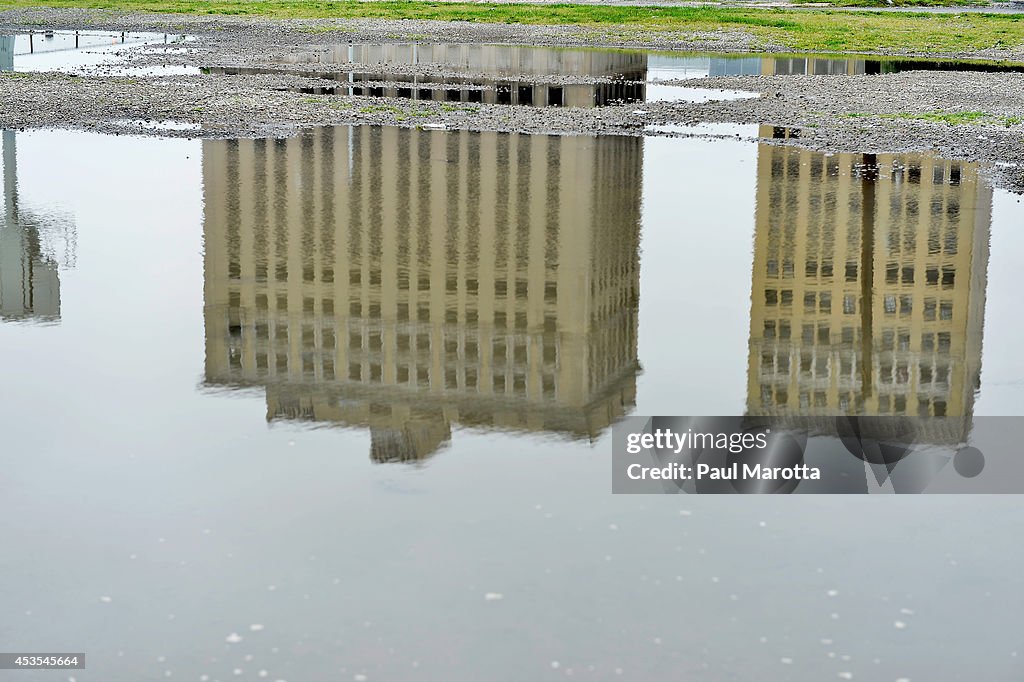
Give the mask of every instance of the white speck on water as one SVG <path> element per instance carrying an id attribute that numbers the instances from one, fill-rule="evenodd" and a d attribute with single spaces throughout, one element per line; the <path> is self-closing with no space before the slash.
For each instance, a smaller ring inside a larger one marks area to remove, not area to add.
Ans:
<path id="1" fill-rule="evenodd" d="M 352 677 L 355 681 L 356 682 L 364 682 L 369 679 L 368 678 L 365 674 L 356 674 Z"/>
<path id="2" fill-rule="evenodd" d="M 767 643 L 768 642 L 768 638 L 764 636 L 762 636 L 759 638 L 759 642 L 763 644 Z"/>
<path id="3" fill-rule="evenodd" d="M 906 615 L 913 615 L 914 611 L 910 609 L 906 608 L 901 608 L 899 613 Z"/>
<path id="4" fill-rule="evenodd" d="M 484 595 L 485 601 L 497 601 L 503 599 L 503 594 L 495 592 L 489 592 Z"/>
<path id="5" fill-rule="evenodd" d="M 820 640 L 821 645 L 830 645 L 834 642 L 832 641 L 834 640 L 825 638 Z"/>
<path id="6" fill-rule="evenodd" d="M 559 669 L 561 664 L 557 661 L 552 661 L 550 665 L 552 669 Z"/>
<path id="7" fill-rule="evenodd" d="M 244 656 L 244 660 L 247 662 L 251 662 L 253 660 L 254 656 L 252 654 L 248 654 Z"/>
<path id="8" fill-rule="evenodd" d="M 612 560 L 612 556 L 610 555 L 606 555 L 605 557 L 605 561 L 610 561 Z"/>
<path id="9" fill-rule="evenodd" d="M 162 537 L 160 537 L 159 539 L 158 537 L 158 542 L 161 543 L 165 543 L 166 541 L 166 539 Z"/>
<path id="10" fill-rule="evenodd" d="M 243 638 L 238 634 L 233 632 L 225 638 L 226 642 L 231 643 L 236 643 L 241 642 Z"/>
<path id="11" fill-rule="evenodd" d="M 780 660 L 781 663 L 786 665 L 790 665 L 793 663 L 793 659 L 788 657 L 782 657 Z"/>
<path id="12" fill-rule="evenodd" d="M 711 579 L 712 582 L 715 583 L 719 583 L 720 581 L 719 577 L 715 576 L 714 575 Z"/>
<path id="13" fill-rule="evenodd" d="M 261 631 L 264 629 L 264 625 L 256 623 L 249 625 L 249 629 L 252 631 Z"/>
<path id="14" fill-rule="evenodd" d="M 172 671 L 168 670 L 166 670 L 164 674 L 166 678 L 167 677 L 171 677 L 172 675 Z"/>
<path id="15" fill-rule="evenodd" d="M 683 509 L 679 511 L 679 515 L 682 516 L 687 517 L 692 515 L 692 512 L 689 510 Z"/>
<path id="16" fill-rule="evenodd" d="M 759 523 L 759 527 L 763 527 L 762 528 L 767 526 L 767 523 L 764 521 L 760 521 Z"/>
<path id="17" fill-rule="evenodd" d="M 655 637 L 653 640 L 654 644 L 659 645 L 662 643 L 662 639 L 659 637 Z"/>
<path id="18" fill-rule="evenodd" d="M 209 534 L 211 533 L 211 529 L 207 528 L 206 528 L 201 532 L 204 534 Z"/>
<path id="19" fill-rule="evenodd" d="M 200 682 L 207 682 L 209 679 L 209 675 L 205 674 L 204 674 L 200 676 Z"/>
<path id="20" fill-rule="evenodd" d="M 130 560 L 134 560 L 137 559 L 137 554 L 132 554 L 128 556 Z"/>
<path id="21" fill-rule="evenodd" d="M 162 655 L 157 657 L 157 662 L 164 662 L 166 661 L 166 657 Z"/>
<path id="22" fill-rule="evenodd" d="M 244 671 L 240 668 L 236 668 L 232 671 L 234 675 L 238 676 L 242 675 Z"/>
<path id="23" fill-rule="evenodd" d="M 257 673 L 260 678 L 265 677 L 268 675 L 268 671 L 264 669 L 262 669 Z"/>
<path id="24" fill-rule="evenodd" d="M 829 616 L 834 620 L 838 620 L 839 618 L 839 614 L 837 613 L 833 613 Z"/>
<path id="25" fill-rule="evenodd" d="M 851 660 L 851 656 L 847 655 L 843 655 L 840 657 L 842 661 L 849 661 Z"/>
<path id="26" fill-rule="evenodd" d="M 106 603 L 110 603 L 113 599 L 109 596 L 107 596 L 103 595 L 105 596 L 100 596 L 99 599 L 100 601 Z"/>
<path id="27" fill-rule="evenodd" d="M 615 524 L 609 524 L 608 528 L 613 531 L 618 530 L 618 526 Z"/>
<path id="28" fill-rule="evenodd" d="M 829 597 L 833 597 L 838 596 L 839 592 L 837 591 L 839 590 L 831 589 L 826 592 Z"/>
<path id="29" fill-rule="evenodd" d="M 902 629 L 906 628 L 906 623 L 902 621 L 896 620 L 898 621 L 894 621 L 893 626 L 897 629 Z"/>
<path id="30" fill-rule="evenodd" d="M 534 508 L 536 509 L 534 510 L 542 510 L 543 508 L 544 507 L 540 504 L 536 504 Z"/>
<path id="31" fill-rule="evenodd" d="M 849 680 L 853 678 L 853 674 L 850 672 L 840 672 L 839 674 L 838 672 L 838 677 L 842 679 Z"/>
<path id="32" fill-rule="evenodd" d="M 622 675 L 623 673 L 623 669 L 621 668 L 615 668 L 615 671 L 614 671 L 616 675 Z"/>
<path id="33" fill-rule="evenodd" d="M 289 442 L 288 440 L 288 446 L 295 446 L 296 442 L 294 440 L 290 440 Z"/>
<path id="34" fill-rule="evenodd" d="M 911 682 L 909 678 L 899 678 L 894 682 Z"/>
<path id="35" fill-rule="evenodd" d="M 274 591 L 277 589 L 276 585 L 268 585 L 267 588 L 268 591 Z"/>

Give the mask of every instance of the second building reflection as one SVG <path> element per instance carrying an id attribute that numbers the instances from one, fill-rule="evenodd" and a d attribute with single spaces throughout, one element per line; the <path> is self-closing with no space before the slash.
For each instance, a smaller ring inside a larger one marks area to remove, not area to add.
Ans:
<path id="1" fill-rule="evenodd" d="M 450 439 L 451 424 L 594 437 L 633 406 L 635 397 L 642 140 L 436 131 L 364 127 L 319 130 L 291 140 L 204 141 L 206 382 L 215 387 L 265 386 L 269 419 L 301 419 L 371 429 L 373 458 L 379 461 L 414 460 L 427 456 Z"/>
<path id="2" fill-rule="evenodd" d="M 917 154 L 893 155 L 825 154 L 763 143 L 759 150 L 757 203 L 748 382 L 748 413 L 756 415 L 805 416 L 842 414 L 970 417 L 980 380 L 991 199 L 991 189 L 979 177 L 977 165 Z M 762 135 L 784 137 L 789 131 L 766 128 Z"/>

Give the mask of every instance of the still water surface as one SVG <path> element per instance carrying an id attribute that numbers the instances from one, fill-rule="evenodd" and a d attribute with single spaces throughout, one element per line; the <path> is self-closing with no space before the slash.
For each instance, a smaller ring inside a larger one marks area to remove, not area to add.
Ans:
<path id="1" fill-rule="evenodd" d="M 78 680 L 207 679 L 696 679 L 1017 680 L 1022 674 L 1020 508 L 1014 498 L 776 499 L 627 497 L 610 495 L 610 423 L 623 414 L 1020 414 L 1024 399 L 1017 289 L 1024 213 L 1018 197 L 990 188 L 974 165 L 915 155 L 831 155 L 739 141 L 529 136 L 365 128 L 323 129 L 289 140 L 194 141 L 117 138 L 66 132 L 4 133 L 4 217 L 0 234 L 0 348 L 3 352 L 2 597 L 0 632 L 9 650 L 87 651 Z"/>

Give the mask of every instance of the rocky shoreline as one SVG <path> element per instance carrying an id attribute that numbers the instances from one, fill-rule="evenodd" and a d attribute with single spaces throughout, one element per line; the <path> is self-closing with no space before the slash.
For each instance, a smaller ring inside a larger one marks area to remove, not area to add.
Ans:
<path id="1" fill-rule="evenodd" d="M 73 73 L 0 74 L 0 128 L 73 128 L 111 133 L 198 137 L 283 136 L 316 125 L 361 124 L 535 133 L 594 134 L 712 134 L 685 129 L 651 131 L 651 126 L 690 126 L 711 121 L 800 128 L 800 136 L 786 142 L 829 151 L 882 152 L 932 150 L 946 157 L 985 162 L 997 184 L 1024 193 L 1024 73 L 913 71 L 875 75 L 814 75 L 716 77 L 670 82 L 690 88 L 757 93 L 756 97 L 695 102 L 665 101 L 611 105 L 598 108 L 540 107 L 330 94 L 335 81 L 306 77 L 301 65 L 281 65 L 280 59 L 340 44 L 393 42 L 508 43 L 560 46 L 593 45 L 698 51 L 749 51 L 755 47 L 752 37 L 737 32 L 686 35 L 648 34 L 635 30 L 595 33 L 577 27 L 492 25 L 446 22 L 364 20 L 308 21 L 116 14 L 95 11 L 41 9 L 0 12 L 0 33 L 84 28 L 166 32 L 192 35 L 195 39 L 170 51 L 159 44 L 130 50 L 125 64 Z M 557 84 L 600 82 L 601 78 L 541 75 L 517 79 Z M 381 86 L 409 71 L 398 65 L 372 65 Z M 1024 53 L 947 55 L 943 57 L 1024 59 Z M 468 78 L 467 72 L 449 73 L 434 65 L 432 75 Z M 239 73 L 239 68 L 265 69 L 263 73 Z"/>

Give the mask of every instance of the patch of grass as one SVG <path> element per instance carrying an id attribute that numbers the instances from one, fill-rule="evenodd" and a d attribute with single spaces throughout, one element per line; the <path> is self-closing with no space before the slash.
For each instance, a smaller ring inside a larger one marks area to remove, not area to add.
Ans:
<path id="1" fill-rule="evenodd" d="M 447 112 L 456 112 L 477 113 L 480 109 L 477 107 L 473 107 L 469 106 L 465 107 L 447 103 L 443 103 L 441 106 L 442 111 Z"/>
<path id="2" fill-rule="evenodd" d="M 404 121 L 413 118 L 423 118 L 432 116 L 432 112 L 424 109 L 418 109 L 420 110 L 405 111 L 395 116 L 396 121 Z"/>
<path id="3" fill-rule="evenodd" d="M 876 117 L 886 119 L 912 120 L 936 123 L 944 123 L 950 125 L 967 125 L 982 122 L 998 122 L 1008 127 L 1024 121 L 1024 117 L 1019 116 L 1009 117 L 999 117 L 983 111 L 961 111 L 957 112 L 937 111 L 914 113 L 910 112 L 875 114 L 863 112 L 847 112 L 839 115 L 845 118 L 867 118 Z"/>
<path id="4" fill-rule="evenodd" d="M 0 78 L 11 79 L 9 80 L 20 79 L 26 79 L 31 77 L 31 73 L 21 72 L 8 71 L 0 72 Z"/>
<path id="5" fill-rule="evenodd" d="M 402 110 L 396 106 L 390 105 L 368 105 L 357 109 L 361 113 L 382 113 L 401 114 Z"/>
<path id="6" fill-rule="evenodd" d="M 375 3 L 355 0 L 0 0 L 0 8 L 50 6 L 146 12 L 210 15 L 233 15 L 307 19 L 348 18 L 414 19 L 519 24 L 562 24 L 579 26 L 584 33 L 600 36 L 626 28 L 637 38 L 639 32 L 681 32 L 731 30 L 751 34 L 759 41 L 799 50 L 846 51 L 907 50 L 951 52 L 1024 45 L 1024 16 L 1017 14 L 933 14 L 733 8 L 706 6 L 694 7 L 500 4 L 414 0 L 383 0 Z M 902 0 L 906 2 L 936 2 L 940 0 Z"/>
<path id="7" fill-rule="evenodd" d="M 980 111 L 948 112 L 939 111 L 915 113 L 881 114 L 881 118 L 912 120 L 918 120 L 936 123 L 945 123 L 949 125 L 961 125 L 974 123 L 992 117 L 988 113 Z"/>

